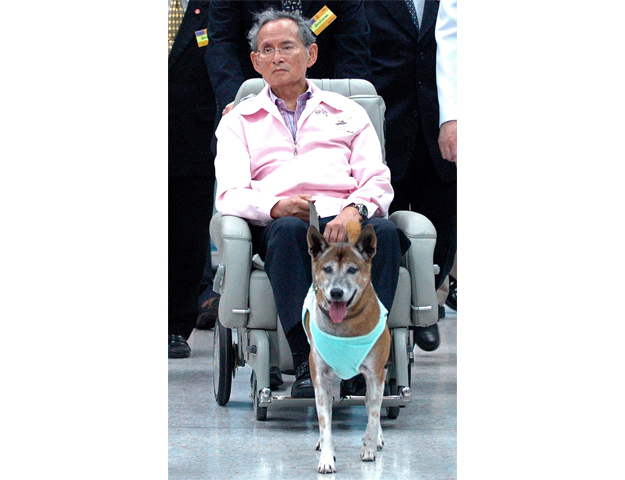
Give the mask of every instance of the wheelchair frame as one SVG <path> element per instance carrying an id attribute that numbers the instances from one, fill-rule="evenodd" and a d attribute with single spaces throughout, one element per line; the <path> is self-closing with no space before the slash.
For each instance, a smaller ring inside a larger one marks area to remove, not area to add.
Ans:
<path id="1" fill-rule="evenodd" d="M 414 361 L 414 336 L 411 331 L 412 325 L 427 326 L 438 322 L 438 311 L 434 280 L 437 268 L 432 261 L 436 232 L 430 220 L 415 212 L 395 212 L 389 218 L 408 235 L 414 246 L 403 258 L 394 305 L 389 314 L 389 326 L 392 340 L 387 372 L 390 394 L 383 397 L 382 407 L 386 409 L 387 417 L 393 419 L 398 417 L 400 409 L 411 401 L 411 366 Z M 233 379 L 238 368 L 249 364 L 252 368 L 251 395 L 256 420 L 266 420 L 268 409 L 291 407 L 315 407 L 315 398 L 294 398 L 287 395 L 274 394 L 269 387 L 269 366 L 292 365 L 289 349 L 278 318 L 276 329 L 248 328 L 247 319 L 253 308 L 249 292 L 243 292 L 234 303 L 243 307 L 227 309 L 226 302 L 220 302 L 219 317 L 226 319 L 227 327 L 218 319 L 215 326 L 213 349 L 213 389 L 217 404 L 224 406 L 229 401 Z M 344 79 L 309 79 L 322 89 L 336 91 L 360 103 L 375 99 L 377 103 L 374 114 L 365 106 L 381 141 L 384 159 L 384 104 L 372 84 L 364 80 Z M 252 240 L 245 220 L 216 213 L 211 221 L 211 235 L 223 260 L 224 238 L 236 239 L 236 246 L 230 254 L 235 257 L 251 255 L 251 246 L 242 245 Z M 266 85 L 262 79 L 250 79 L 242 85 L 235 100 L 235 105 L 248 96 L 256 94 Z M 214 290 L 222 295 L 228 280 L 228 266 L 220 262 L 214 281 Z M 334 401 L 333 407 L 364 405 L 365 396 L 347 396 Z M 252 258 L 244 275 L 263 280 L 262 262 Z M 401 317 L 399 324 L 391 327 L 390 320 L 392 316 Z M 421 251 L 428 252 L 425 258 L 419 258 Z M 407 311 L 395 314 L 403 307 Z M 288 374 L 289 368 L 282 370 Z"/>

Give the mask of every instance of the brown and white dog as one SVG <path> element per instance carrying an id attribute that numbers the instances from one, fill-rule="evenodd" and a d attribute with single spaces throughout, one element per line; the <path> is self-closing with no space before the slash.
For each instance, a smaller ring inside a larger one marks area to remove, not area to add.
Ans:
<path id="1" fill-rule="evenodd" d="M 309 251 L 313 261 L 313 273 L 317 285 L 308 296 L 309 309 L 304 311 L 306 332 L 311 344 L 311 351 L 309 360 L 319 422 L 320 436 L 316 449 L 320 450 L 319 473 L 332 473 L 336 471 L 331 429 L 333 396 L 332 391 L 333 368 L 325 361 L 316 345 L 314 332 L 311 327 L 318 329 L 317 337 L 321 346 L 320 336 L 373 338 L 373 345 L 359 367 L 354 367 L 365 376 L 366 384 L 366 394 L 365 401 L 368 417 L 367 427 L 363 439 L 361 461 L 374 461 L 377 449 L 382 449 L 384 443 L 380 420 L 380 413 L 384 388 L 385 368 L 389 355 L 391 339 L 385 316 L 381 321 L 381 307 L 371 282 L 371 259 L 375 255 L 377 240 L 372 226 L 368 225 L 362 230 L 359 222 L 353 221 L 347 225 L 348 234 L 347 243 L 328 243 L 314 226 L 309 227 L 308 236 Z M 339 349 L 333 349 L 334 361 L 327 360 L 336 366 L 336 361 L 341 362 Z"/>

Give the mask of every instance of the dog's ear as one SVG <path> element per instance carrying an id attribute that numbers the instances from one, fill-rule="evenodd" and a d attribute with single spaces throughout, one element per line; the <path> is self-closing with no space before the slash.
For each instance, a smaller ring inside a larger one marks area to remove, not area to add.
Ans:
<path id="1" fill-rule="evenodd" d="M 317 228 L 311 225 L 308 230 L 307 237 L 308 244 L 309 248 L 309 252 L 312 258 L 316 259 L 319 254 L 326 250 L 329 246 L 329 244 L 326 240 L 320 233 Z"/>
<path id="2" fill-rule="evenodd" d="M 369 223 L 362 231 L 355 245 L 357 249 L 362 255 L 366 261 L 370 261 L 376 253 L 377 245 L 377 238 L 375 234 L 373 226 Z"/>
<path id="3" fill-rule="evenodd" d="M 352 243 L 350 244 L 355 244 L 359 237 L 361 232 L 361 225 L 359 221 L 354 220 L 350 220 L 347 224 L 347 242 Z"/>

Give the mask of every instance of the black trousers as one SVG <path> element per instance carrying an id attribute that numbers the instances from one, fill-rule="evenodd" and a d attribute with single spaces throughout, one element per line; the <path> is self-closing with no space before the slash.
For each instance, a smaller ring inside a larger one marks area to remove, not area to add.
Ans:
<path id="1" fill-rule="evenodd" d="M 209 241 L 209 224 L 213 209 L 214 179 L 205 175 L 195 177 L 169 177 L 168 206 L 168 324 L 169 334 L 181 335 L 187 339 L 196 325 L 198 314 L 199 285 L 204 271 Z"/>
<path id="2" fill-rule="evenodd" d="M 436 171 L 426 145 L 422 131 L 419 129 L 416 147 L 407 171 L 403 179 L 392 183 L 395 192 L 395 196 L 390 208 L 391 213 L 398 210 L 409 210 L 417 212 L 427 217 L 433 224 L 437 233 L 437 239 L 434 254 L 434 263 L 440 266 L 440 272 L 436 277 L 436 289 L 440 287 L 452 268 L 457 248 L 457 185 L 455 180 L 451 182 L 445 182 L 441 180 Z"/>
<path id="3" fill-rule="evenodd" d="M 272 222 L 266 227 L 251 226 L 254 253 L 258 253 L 265 262 L 265 270 L 272 287 L 281 324 L 288 340 L 290 331 L 296 326 L 301 325 L 302 308 L 304 300 L 312 282 L 311 258 L 308 251 L 307 234 L 309 224 L 295 217 L 283 217 Z M 372 224 L 377 238 L 377 252 L 372 261 L 372 283 L 381 302 L 390 312 L 397 286 L 401 256 L 406 252 L 410 245 L 409 239 L 389 220 L 382 218 L 363 220 L 362 225 Z M 319 224 L 322 234 L 328 224 L 334 217 L 320 219 Z"/>

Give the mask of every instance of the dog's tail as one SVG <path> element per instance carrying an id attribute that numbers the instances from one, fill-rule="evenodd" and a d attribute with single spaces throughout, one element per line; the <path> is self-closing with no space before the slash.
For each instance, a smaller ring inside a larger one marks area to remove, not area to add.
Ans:
<path id="1" fill-rule="evenodd" d="M 350 220 L 347 224 L 347 241 L 350 243 L 355 244 L 360 236 L 361 230 L 361 223 L 355 220 Z"/>

